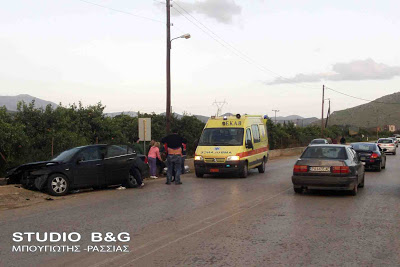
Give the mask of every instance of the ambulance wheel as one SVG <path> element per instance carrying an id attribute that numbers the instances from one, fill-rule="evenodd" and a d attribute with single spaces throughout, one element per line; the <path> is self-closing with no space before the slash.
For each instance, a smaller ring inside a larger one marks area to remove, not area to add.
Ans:
<path id="1" fill-rule="evenodd" d="M 245 162 L 241 171 L 239 175 L 241 179 L 242 178 L 246 178 L 248 175 L 248 164 L 249 163 Z"/>
<path id="2" fill-rule="evenodd" d="M 265 173 L 265 168 L 266 162 L 264 157 L 263 160 L 261 164 L 261 165 L 258 166 L 258 169 L 259 173 Z"/>
<path id="3" fill-rule="evenodd" d="M 203 178 L 204 174 L 205 173 L 198 172 L 200 171 L 195 170 L 195 174 L 197 178 Z"/>

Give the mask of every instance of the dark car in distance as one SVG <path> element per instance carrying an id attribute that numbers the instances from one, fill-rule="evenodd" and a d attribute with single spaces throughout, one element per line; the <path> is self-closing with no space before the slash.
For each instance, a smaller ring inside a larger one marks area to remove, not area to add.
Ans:
<path id="1" fill-rule="evenodd" d="M 301 193 L 305 189 L 339 190 L 347 190 L 351 191 L 352 195 L 356 195 L 358 191 L 358 187 L 364 187 L 364 183 L 365 175 L 364 166 L 359 159 L 357 154 L 349 145 L 312 145 L 307 147 L 295 164 L 293 170 L 292 182 L 296 193 Z"/>
<path id="2" fill-rule="evenodd" d="M 100 144 L 77 147 L 64 151 L 50 161 L 28 163 L 12 169 L 6 173 L 10 183 L 21 183 L 24 187 L 41 190 L 45 189 L 49 194 L 58 196 L 67 194 L 71 189 L 86 188 L 100 188 L 112 185 L 122 184 L 127 187 L 136 187 L 136 181 L 135 176 L 139 175 L 143 178 L 148 176 L 148 166 L 144 161 L 144 156 L 137 155 L 132 147 L 125 145 L 102 145 Z"/>
<path id="3" fill-rule="evenodd" d="M 365 168 L 371 169 L 375 169 L 379 171 L 382 169 L 386 168 L 386 153 L 385 155 L 386 148 L 383 149 L 375 143 L 365 143 L 359 142 L 361 143 L 353 143 L 351 144 L 352 148 L 356 151 L 359 156 L 360 160 L 365 163 Z"/>

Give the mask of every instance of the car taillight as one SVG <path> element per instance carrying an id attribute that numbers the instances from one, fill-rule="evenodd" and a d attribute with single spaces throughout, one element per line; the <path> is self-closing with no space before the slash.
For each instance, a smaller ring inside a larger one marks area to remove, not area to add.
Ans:
<path id="1" fill-rule="evenodd" d="M 343 174 L 350 173 L 350 170 L 348 166 L 333 166 L 332 169 L 332 173 L 339 173 Z"/>
<path id="2" fill-rule="evenodd" d="M 308 170 L 308 166 L 306 165 L 295 165 L 293 169 L 293 172 L 296 173 L 303 172 L 307 172 Z"/>
<path id="3" fill-rule="evenodd" d="M 370 157 L 372 159 L 378 158 L 380 156 L 376 153 L 372 153 Z"/>
<path id="4" fill-rule="evenodd" d="M 394 144 L 390 144 L 387 146 L 394 146 Z"/>

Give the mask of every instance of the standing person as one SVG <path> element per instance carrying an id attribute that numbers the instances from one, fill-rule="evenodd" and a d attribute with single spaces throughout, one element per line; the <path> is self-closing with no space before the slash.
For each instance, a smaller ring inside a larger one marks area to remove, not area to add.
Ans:
<path id="1" fill-rule="evenodd" d="M 150 151 L 151 147 L 155 145 L 156 141 L 155 140 L 151 140 L 149 145 L 147 149 L 147 151 Z"/>
<path id="2" fill-rule="evenodd" d="M 186 144 L 183 144 L 182 142 L 182 157 L 181 170 L 182 174 L 185 174 L 185 167 L 186 151 Z"/>
<path id="3" fill-rule="evenodd" d="M 346 144 L 346 140 L 344 136 L 342 136 L 340 140 L 340 144 Z"/>
<path id="4" fill-rule="evenodd" d="M 161 139 L 161 143 L 167 144 L 167 169 L 168 167 L 167 176 L 167 180 L 166 184 L 171 184 L 172 174 L 174 168 L 175 171 L 175 184 L 183 184 L 180 180 L 181 171 L 182 153 L 182 145 L 187 143 L 186 139 L 185 139 L 178 134 L 176 129 L 173 129 L 173 133 Z"/>
<path id="5" fill-rule="evenodd" d="M 156 142 L 155 142 L 153 146 L 150 149 L 148 155 L 148 160 L 150 167 L 150 178 L 157 179 L 158 177 L 156 176 L 157 172 L 157 159 L 162 160 L 160 154 L 159 149 L 160 143 Z"/>
<path id="6" fill-rule="evenodd" d="M 143 148 L 144 147 L 140 146 L 139 141 L 140 141 L 139 137 L 134 137 L 133 140 L 134 142 L 133 146 L 136 152 L 137 153 L 144 154 L 143 149 Z"/>

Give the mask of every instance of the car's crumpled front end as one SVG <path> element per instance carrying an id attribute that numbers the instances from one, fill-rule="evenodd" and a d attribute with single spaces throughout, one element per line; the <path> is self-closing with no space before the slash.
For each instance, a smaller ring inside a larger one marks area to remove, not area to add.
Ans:
<path id="1" fill-rule="evenodd" d="M 30 188 L 35 188 L 40 190 L 44 187 L 48 177 L 51 171 L 50 166 L 58 165 L 58 162 L 44 161 L 46 162 L 37 162 L 25 164 L 8 170 L 6 176 L 8 179 L 7 184 L 21 184 L 25 187 Z"/>

